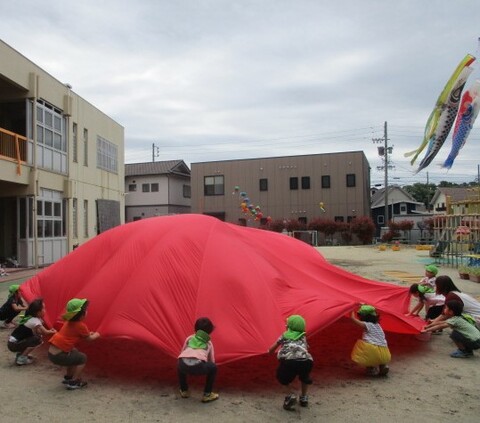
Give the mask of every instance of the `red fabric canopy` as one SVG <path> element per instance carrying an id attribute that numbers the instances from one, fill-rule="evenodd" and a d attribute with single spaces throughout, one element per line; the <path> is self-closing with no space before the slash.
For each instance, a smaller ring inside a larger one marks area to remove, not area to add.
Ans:
<path id="1" fill-rule="evenodd" d="M 313 335 L 356 308 L 360 302 L 372 304 L 380 311 L 382 327 L 388 331 L 410 334 L 418 333 L 422 322 L 402 315 L 408 310 L 409 296 L 407 288 L 365 279 L 330 264 L 311 246 L 282 234 L 228 224 L 205 215 L 178 215 L 147 219 L 119 226 L 94 238 L 22 285 L 21 294 L 29 301 L 37 297 L 44 298 L 46 306 L 46 323 L 57 324 L 67 301 L 73 297 L 89 299 L 90 303 L 86 322 L 91 330 L 97 330 L 105 337 L 125 337 L 150 343 L 173 357 L 177 356 L 186 336 L 192 333 L 194 321 L 199 317 L 208 316 L 216 327 L 212 335 L 218 364 L 264 353 L 285 329 L 285 318 L 291 314 L 300 314 L 306 318 L 308 335 Z"/>

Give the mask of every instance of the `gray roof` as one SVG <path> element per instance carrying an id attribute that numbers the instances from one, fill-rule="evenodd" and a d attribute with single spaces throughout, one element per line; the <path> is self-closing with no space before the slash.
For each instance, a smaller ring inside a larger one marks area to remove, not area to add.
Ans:
<path id="1" fill-rule="evenodd" d="M 400 192 L 403 198 L 400 200 L 393 201 L 392 204 L 407 202 L 419 205 L 424 204 L 416 201 L 409 193 L 399 186 L 395 185 L 388 186 L 388 195 L 393 194 L 393 191 L 397 191 Z M 381 207 L 385 205 L 385 188 L 381 188 L 372 195 L 371 200 L 371 208 Z M 393 200 L 389 199 L 389 204 Z"/>
<path id="2" fill-rule="evenodd" d="M 141 163 L 125 164 L 125 176 L 157 175 L 162 174 L 175 174 L 179 175 L 190 176 L 190 170 L 183 160 L 168 160 L 170 161 L 149 162 L 145 163 Z"/>
<path id="3" fill-rule="evenodd" d="M 464 200 L 468 199 L 471 194 L 471 188 L 461 187 L 438 187 L 432 199 L 431 204 L 435 202 L 441 194 L 443 194 L 450 197 L 450 201 L 455 202 Z"/>

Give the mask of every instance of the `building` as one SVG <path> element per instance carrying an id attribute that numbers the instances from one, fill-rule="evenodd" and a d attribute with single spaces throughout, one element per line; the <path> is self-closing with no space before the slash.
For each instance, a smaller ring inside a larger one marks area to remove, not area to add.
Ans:
<path id="1" fill-rule="evenodd" d="M 420 222 L 426 217 L 431 216 L 426 212 L 424 204 L 415 200 L 407 191 L 396 185 L 388 186 L 388 213 L 389 219 L 398 222 L 404 220 L 410 220 L 416 222 Z M 376 227 L 376 237 L 380 237 L 381 233 L 381 228 L 387 226 L 389 222 L 385 222 L 385 187 L 374 191 L 371 201 L 371 211 L 372 219 Z"/>
<path id="2" fill-rule="evenodd" d="M 443 215 L 450 214 L 453 212 L 448 210 L 452 203 L 459 203 L 466 201 L 475 197 L 475 190 L 471 188 L 461 187 L 438 187 L 435 192 L 430 203 L 432 207 L 433 212 L 436 216 L 438 214 Z M 464 206 L 463 210 L 458 210 L 458 214 L 463 214 L 468 213 Z"/>
<path id="3" fill-rule="evenodd" d="M 295 219 L 308 224 L 312 219 L 320 217 L 346 222 L 357 216 L 370 216 L 370 169 L 368 161 L 362 151 L 294 156 L 192 163 L 192 212 L 215 216 L 224 221 L 245 225 L 254 226 L 270 217 L 272 219 Z M 246 203 L 246 197 L 254 209 L 261 210 L 261 219 L 255 218 L 250 214 L 242 211 Z"/>
<path id="4" fill-rule="evenodd" d="M 70 85 L 59 81 L 5 43 L 0 40 L 0 258 L 16 256 L 21 266 L 41 266 L 55 262 L 74 248 L 99 233 L 123 222 L 124 165 L 124 131 L 123 127 L 75 93 Z"/>
<path id="5" fill-rule="evenodd" d="M 183 160 L 173 160 L 156 162 L 129 164 L 125 164 L 125 221 L 129 222 L 150 217 L 191 212 L 191 197 L 190 170 Z"/>

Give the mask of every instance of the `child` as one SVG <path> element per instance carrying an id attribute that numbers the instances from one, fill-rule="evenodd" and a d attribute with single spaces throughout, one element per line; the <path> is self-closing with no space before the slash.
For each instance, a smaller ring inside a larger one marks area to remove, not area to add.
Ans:
<path id="1" fill-rule="evenodd" d="M 68 301 L 66 308 L 66 312 L 62 317 L 65 321 L 59 332 L 55 333 L 49 341 L 50 345 L 48 352 L 48 357 L 52 363 L 62 366 L 67 367 L 66 374 L 62 383 L 66 384 L 66 388 L 70 390 L 80 389 L 87 385 L 87 382 L 81 380 L 80 376 L 85 366 L 87 360 L 87 356 L 73 347 L 81 340 L 92 341 L 100 337 L 99 332 L 90 332 L 84 321 L 87 311 L 88 299 L 81 299 L 75 298 Z"/>
<path id="2" fill-rule="evenodd" d="M 362 339 L 357 340 L 351 354 L 351 359 L 358 364 L 365 367 L 367 375 L 372 376 L 386 376 L 390 370 L 387 364 L 391 361 L 391 356 L 385 336 L 384 332 L 379 323 L 379 317 L 374 307 L 370 305 L 363 305 L 357 310 L 358 320 L 355 316 L 355 312 L 352 312 L 351 317 L 353 322 L 364 329 Z"/>
<path id="3" fill-rule="evenodd" d="M 410 287 L 409 292 L 415 297 L 419 300 L 417 304 L 406 316 L 418 316 L 420 312 L 425 305 L 426 313 L 425 320 L 431 320 L 439 316 L 442 312 L 445 301 L 445 297 L 440 294 L 436 294 L 434 289 L 429 286 L 431 285 L 423 285 L 414 283 Z"/>
<path id="4" fill-rule="evenodd" d="M 43 299 L 39 298 L 31 302 L 26 311 L 24 317 L 20 320 L 19 325 L 12 333 L 9 338 L 7 346 L 10 351 L 17 353 L 15 363 L 20 366 L 33 363 L 33 357 L 29 355 L 33 350 L 43 343 L 42 336 L 49 336 L 57 332 L 55 329 L 46 329 L 42 319 L 45 314 L 45 311 Z"/>
<path id="5" fill-rule="evenodd" d="M 188 390 L 187 375 L 206 375 L 206 378 L 202 402 L 206 403 L 217 400 L 220 396 L 212 391 L 217 371 L 215 362 L 213 345 L 210 339 L 210 335 L 214 329 L 213 324 L 209 318 L 203 317 L 196 320 L 194 328 L 196 333 L 187 337 L 178 358 L 177 370 L 180 388 L 180 394 L 182 398 L 189 398 L 190 395 Z"/>
<path id="6" fill-rule="evenodd" d="M 425 276 L 420 280 L 419 284 L 421 285 L 428 286 L 435 290 L 436 275 L 438 274 L 438 269 L 434 264 L 430 264 L 425 267 Z"/>
<path id="7" fill-rule="evenodd" d="M 290 387 L 290 385 L 297 376 L 301 382 L 301 394 L 299 400 L 301 407 L 308 407 L 308 387 L 312 382 L 310 375 L 313 365 L 313 359 L 311 355 L 308 351 L 308 346 L 306 338 L 306 323 L 302 316 L 298 315 L 292 315 L 287 318 L 286 325 L 287 329 L 267 351 L 271 354 L 280 346 L 277 355 L 279 362 L 276 375 L 277 379 L 285 388 L 287 395 L 284 400 L 283 407 L 285 410 L 292 411 L 297 401 L 297 397 Z"/>
<path id="8" fill-rule="evenodd" d="M 0 327 L 4 329 L 11 329 L 17 327 L 13 320 L 20 312 L 26 310 L 27 308 L 24 303 L 19 291 L 20 285 L 15 284 L 9 286 L 9 295 L 7 300 L 0 308 L 0 320 L 3 320 L 4 322 Z"/>
<path id="9" fill-rule="evenodd" d="M 443 313 L 446 318 L 446 320 L 438 322 L 433 322 L 425 326 L 422 332 L 433 332 L 433 331 L 449 327 L 453 329 L 450 337 L 456 345 L 458 349 L 450 354 L 451 357 L 456 358 L 467 358 L 473 356 L 473 350 L 480 349 L 480 332 L 476 327 L 473 319 L 468 315 L 462 315 L 463 311 L 463 305 L 460 301 L 450 300 L 445 303 L 445 305 Z"/>

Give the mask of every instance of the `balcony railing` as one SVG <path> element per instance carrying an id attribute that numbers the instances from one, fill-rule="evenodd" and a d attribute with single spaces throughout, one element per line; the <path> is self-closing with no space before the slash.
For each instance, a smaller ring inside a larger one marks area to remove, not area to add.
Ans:
<path id="1" fill-rule="evenodd" d="M 0 159 L 4 159 L 13 161 L 17 163 L 17 173 L 20 174 L 21 173 L 21 169 L 20 165 L 27 162 L 27 138 L 15 133 L 2 128 L 0 128 Z"/>

